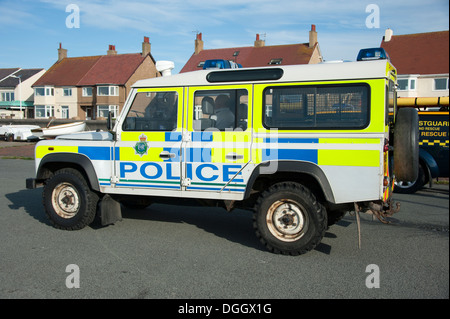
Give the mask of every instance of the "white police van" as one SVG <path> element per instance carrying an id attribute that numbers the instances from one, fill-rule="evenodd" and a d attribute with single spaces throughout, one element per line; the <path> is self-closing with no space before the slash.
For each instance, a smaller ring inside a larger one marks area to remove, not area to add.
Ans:
<path id="1" fill-rule="evenodd" d="M 417 170 L 417 118 L 413 111 L 399 112 L 394 136 L 390 136 L 388 117 L 390 105 L 395 108 L 396 70 L 387 59 L 341 63 L 213 70 L 204 70 L 136 82 L 113 129 L 108 132 L 87 132 L 39 142 L 35 148 L 36 178 L 27 179 L 27 187 L 32 189 L 42 184 L 45 211 L 55 227 L 69 230 L 80 229 L 90 224 L 98 212 L 103 226 L 121 219 L 121 204 L 130 207 L 145 207 L 153 203 L 166 201 L 177 203 L 193 200 L 204 205 L 222 206 L 229 211 L 236 207 L 252 209 L 254 213 L 254 228 L 262 243 L 272 252 L 295 255 L 305 253 L 319 244 L 327 228 L 350 210 L 371 211 L 382 220 L 396 211 L 391 202 L 394 174 L 403 181 L 416 179 Z M 394 161 L 390 160 L 389 141 L 392 137 L 403 149 L 394 153 Z M 365 50 L 364 56 L 369 56 L 383 49 Z M 413 160 L 405 166 L 405 155 Z"/>

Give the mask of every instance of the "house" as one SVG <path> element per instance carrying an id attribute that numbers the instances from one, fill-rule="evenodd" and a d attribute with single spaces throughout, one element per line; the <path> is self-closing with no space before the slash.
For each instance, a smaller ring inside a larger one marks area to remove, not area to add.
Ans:
<path id="1" fill-rule="evenodd" d="M 242 65 L 244 67 L 261 67 L 278 65 L 312 64 L 322 62 L 322 57 L 317 39 L 316 25 L 312 25 L 309 34 L 309 43 L 304 43 L 283 45 L 265 46 L 265 40 L 261 39 L 259 34 L 256 35 L 256 39 L 253 46 L 245 47 L 228 48 L 218 49 L 203 49 L 204 45 L 202 38 L 202 33 L 198 33 L 195 40 L 195 50 L 191 57 L 181 70 L 180 73 L 199 70 L 202 69 L 205 61 L 211 59 L 219 59 L 230 60 Z"/>
<path id="2" fill-rule="evenodd" d="M 385 49 L 389 55 L 391 60 L 397 69 L 398 75 L 398 101 L 399 105 L 435 106 L 448 106 L 449 86 L 449 31 L 445 31 L 400 35 L 393 35 L 393 30 L 387 29 L 380 46 Z M 435 98 L 433 99 L 420 99 L 422 98 Z"/>
<path id="3" fill-rule="evenodd" d="M 160 76 L 160 72 L 156 71 L 155 60 L 151 54 L 151 45 L 148 37 L 144 37 L 142 45 L 142 53 L 118 54 L 114 45 L 110 45 L 106 55 L 75 57 L 67 57 L 67 49 L 62 48 L 61 43 L 58 52 L 58 60 L 42 77 L 33 84 L 35 92 L 34 110 L 36 118 L 48 118 L 52 117 L 64 119 L 72 118 L 76 119 L 87 120 L 106 118 L 109 111 L 113 111 L 113 116 L 117 116 L 121 110 L 124 104 L 132 85 L 138 80 Z"/>
<path id="4" fill-rule="evenodd" d="M 6 69 L 0 69 L 0 118 L 22 118 L 33 117 L 33 107 L 34 93 L 32 85 L 35 81 L 45 73 L 45 69 L 33 69 L 11 68 Z"/>

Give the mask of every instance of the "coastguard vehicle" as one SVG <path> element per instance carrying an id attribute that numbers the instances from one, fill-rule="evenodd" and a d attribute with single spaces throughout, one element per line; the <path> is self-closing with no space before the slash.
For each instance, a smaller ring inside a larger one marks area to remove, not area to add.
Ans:
<path id="1" fill-rule="evenodd" d="M 431 188 L 433 184 L 433 179 L 445 178 L 449 178 L 449 115 L 448 106 L 439 108 L 434 107 L 422 109 L 419 109 L 419 163 L 417 179 L 413 181 L 405 182 L 398 179 L 395 183 L 394 192 L 399 193 L 414 193 L 428 184 Z"/>
<path id="2" fill-rule="evenodd" d="M 365 50 L 365 60 L 341 63 L 213 70 L 204 70 L 138 81 L 134 84 L 121 113 L 112 129 L 112 121 L 108 118 L 108 132 L 89 132 L 64 136 L 40 142 L 35 147 L 36 177 L 27 179 L 27 188 L 43 187 L 43 202 L 46 213 L 55 227 L 68 230 L 80 229 L 92 223 L 97 214 L 104 226 L 121 220 L 121 206 L 142 208 L 158 202 L 186 203 L 194 201 L 203 205 L 221 206 L 230 211 L 237 207 L 253 210 L 255 234 L 270 252 L 295 255 L 303 254 L 319 244 L 328 226 L 334 223 L 348 211 L 372 212 L 383 221 L 399 209 L 391 200 L 395 174 L 403 181 L 416 179 L 418 160 L 418 123 L 416 110 L 397 111 L 395 107 L 396 70 L 389 60 L 380 58 L 379 49 Z M 390 103 L 395 111 L 394 160 L 390 161 L 390 133 L 388 120 Z"/>

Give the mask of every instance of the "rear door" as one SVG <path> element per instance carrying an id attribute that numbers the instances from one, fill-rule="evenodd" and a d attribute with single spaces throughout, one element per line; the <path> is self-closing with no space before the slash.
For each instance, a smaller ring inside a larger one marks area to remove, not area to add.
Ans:
<path id="1" fill-rule="evenodd" d="M 252 104 L 251 85 L 235 85 L 224 87 L 220 86 L 190 87 L 188 94 L 187 130 L 190 134 L 190 139 L 185 143 L 184 148 L 185 171 L 184 172 L 186 191 L 199 191 L 235 194 L 239 197 L 243 196 L 249 175 L 245 168 L 251 160 L 251 149 L 252 139 L 251 124 Z"/>

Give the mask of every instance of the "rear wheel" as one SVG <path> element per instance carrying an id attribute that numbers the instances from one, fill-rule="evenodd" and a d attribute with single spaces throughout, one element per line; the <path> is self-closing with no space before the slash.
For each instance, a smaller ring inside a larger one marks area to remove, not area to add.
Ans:
<path id="1" fill-rule="evenodd" d="M 418 121 L 418 114 L 416 109 L 410 108 L 400 108 L 398 111 L 396 121 L 394 128 L 394 173 L 397 180 L 405 182 L 413 182 L 417 180 L 419 168 L 419 146 L 418 142 L 419 138 Z"/>
<path id="2" fill-rule="evenodd" d="M 272 186 L 260 196 L 255 207 L 254 220 L 254 226 L 257 236 L 270 252 L 297 255 L 305 253 L 311 250 L 319 244 L 324 235 L 327 225 L 327 216 L 325 208 L 320 204 L 309 190 L 300 184 L 292 182 L 283 182 Z"/>
<path id="3" fill-rule="evenodd" d="M 424 171 L 421 165 L 419 165 L 418 177 L 415 181 L 409 182 L 399 181 L 395 180 L 394 191 L 397 193 L 410 194 L 414 193 L 419 190 L 424 186 L 425 182 L 425 176 Z"/>
<path id="4" fill-rule="evenodd" d="M 43 202 L 47 215 L 54 226 L 59 229 L 72 230 L 80 229 L 88 225 L 94 220 L 97 208 L 98 196 L 89 187 L 85 179 L 81 173 L 74 169 L 68 168 L 59 170 L 46 182 L 43 192 Z"/>

